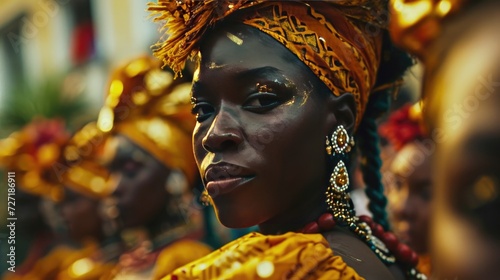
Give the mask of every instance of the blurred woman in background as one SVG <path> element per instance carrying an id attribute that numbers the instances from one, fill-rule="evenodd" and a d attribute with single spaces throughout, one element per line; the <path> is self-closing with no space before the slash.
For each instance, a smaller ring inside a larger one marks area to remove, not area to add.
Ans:
<path id="1" fill-rule="evenodd" d="M 385 138 L 396 152 L 390 164 L 390 175 L 386 176 L 386 190 L 388 197 L 388 210 L 394 232 L 402 241 L 406 243 L 419 254 L 418 269 L 430 277 L 429 243 L 428 245 L 433 184 L 432 171 L 432 159 L 434 152 L 434 144 L 427 136 L 422 121 L 420 103 L 412 105 L 407 104 L 391 114 L 388 120 L 379 129 L 381 136 Z M 431 145 L 431 150 L 427 149 L 430 141 Z"/>
<path id="2" fill-rule="evenodd" d="M 13 207 L 12 216 L 15 220 L 15 243 L 9 244 L 15 247 L 15 253 L 14 272 L 6 271 L 3 279 L 26 279 L 30 277 L 37 277 L 34 279 L 43 279 L 53 277 L 52 273 L 57 272 L 61 263 L 45 263 L 39 261 L 47 256 L 59 242 L 54 228 L 49 226 L 59 219 L 51 212 L 47 212 L 43 204 L 50 204 L 56 201 L 60 201 L 63 195 L 62 183 L 58 181 L 56 175 L 53 171 L 52 166 L 59 158 L 62 148 L 69 139 L 69 135 L 65 128 L 64 122 L 58 119 L 49 119 L 38 118 L 0 142 L 0 165 L 5 172 L 15 172 L 15 187 L 11 202 L 8 206 Z"/>
<path id="3" fill-rule="evenodd" d="M 182 80 L 174 81 L 171 73 L 161 70 L 158 60 L 148 57 L 139 57 L 116 69 L 110 76 L 109 89 L 97 122 L 98 129 L 108 134 L 105 141 L 102 161 L 112 175 L 109 181 L 113 193 L 104 200 L 104 212 L 113 220 L 127 249 L 120 257 L 114 278 L 129 277 L 158 278 L 176 268 L 210 252 L 209 247 L 195 240 L 203 238 L 203 223 L 200 210 L 193 195 L 193 189 L 199 181 L 196 166 L 192 154 L 190 137 L 194 124 L 190 115 L 189 94 L 190 85 Z M 155 262 L 163 264 L 155 269 Z"/>
<path id="4" fill-rule="evenodd" d="M 392 35 L 395 41 L 421 58 L 425 66 L 423 94 L 424 98 L 424 113 L 430 134 L 437 147 L 435 158 L 434 179 L 436 184 L 432 220 L 431 248 L 436 278 L 471 279 L 497 279 L 500 272 L 500 224 L 497 216 L 500 210 L 500 143 L 499 138 L 500 74 L 500 35 L 498 28 L 500 21 L 500 3 L 496 1 L 442 1 L 430 4 L 425 0 L 427 9 L 421 9 L 423 1 L 393 1 Z M 412 14 L 411 20 L 405 15 Z"/>

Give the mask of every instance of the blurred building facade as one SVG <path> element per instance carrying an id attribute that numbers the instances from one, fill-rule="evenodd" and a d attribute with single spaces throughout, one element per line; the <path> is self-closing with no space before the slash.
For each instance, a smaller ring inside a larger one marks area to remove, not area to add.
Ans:
<path id="1" fill-rule="evenodd" d="M 46 80 L 58 77 L 64 82 L 69 94 L 83 94 L 90 103 L 90 114 L 96 113 L 103 101 L 104 89 L 108 71 L 124 60 L 137 55 L 150 52 L 150 45 L 158 39 L 158 26 L 152 23 L 145 10 L 148 0 L 0 0 L 0 109 L 9 105 L 6 101 L 11 94 L 22 94 L 18 90 L 21 85 L 35 88 Z M 5 136 L 6 131 L 2 131 L 0 136 Z"/>

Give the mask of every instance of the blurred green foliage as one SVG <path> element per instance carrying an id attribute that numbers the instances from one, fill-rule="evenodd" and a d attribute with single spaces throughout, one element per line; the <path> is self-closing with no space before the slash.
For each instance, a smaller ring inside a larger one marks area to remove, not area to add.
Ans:
<path id="1" fill-rule="evenodd" d="M 71 95 L 63 92 L 63 79 L 59 78 L 51 78 L 36 86 L 19 85 L 11 92 L 6 97 L 2 105 L 0 103 L 0 138 L 6 137 L 12 132 L 21 128 L 37 117 L 49 118 L 60 118 L 65 120 L 67 128 L 72 132 L 81 125 L 88 109 L 89 104 L 81 94 Z"/>

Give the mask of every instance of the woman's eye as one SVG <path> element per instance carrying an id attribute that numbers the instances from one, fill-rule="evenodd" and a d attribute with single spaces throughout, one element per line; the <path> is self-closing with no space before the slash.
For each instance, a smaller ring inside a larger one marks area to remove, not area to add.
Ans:
<path id="1" fill-rule="evenodd" d="M 132 177 L 141 169 L 143 165 L 141 165 L 143 164 L 133 160 L 128 160 L 123 166 L 123 171 L 127 176 Z"/>
<path id="2" fill-rule="evenodd" d="M 432 199 L 432 186 L 428 186 L 420 190 L 419 194 L 423 200 L 427 201 L 431 201 Z"/>
<path id="3" fill-rule="evenodd" d="M 108 169 L 114 177 L 115 176 L 130 178 L 134 178 L 143 167 L 144 165 L 131 159 L 123 159 L 122 161 L 113 163 L 108 166 Z"/>
<path id="4" fill-rule="evenodd" d="M 243 109 L 249 110 L 253 112 L 260 113 L 266 112 L 280 105 L 281 104 L 281 100 L 274 94 L 264 93 L 259 93 L 257 94 L 251 95 L 243 105 Z"/>
<path id="5" fill-rule="evenodd" d="M 214 107 L 208 103 L 204 102 L 199 102 L 194 105 L 191 113 L 195 115 L 198 122 L 202 122 L 210 117 L 215 111 Z"/>

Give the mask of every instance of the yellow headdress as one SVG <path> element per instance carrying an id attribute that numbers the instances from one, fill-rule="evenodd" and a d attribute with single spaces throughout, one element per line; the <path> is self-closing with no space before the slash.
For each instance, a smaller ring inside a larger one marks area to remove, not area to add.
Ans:
<path id="1" fill-rule="evenodd" d="M 15 172 L 16 186 L 27 192 L 35 195 L 47 197 L 55 201 L 62 199 L 62 181 L 58 180 L 54 169 L 54 165 L 60 157 L 62 147 L 66 144 L 69 136 L 65 130 L 63 121 L 59 120 L 36 119 L 19 131 L 12 134 L 5 139 L 0 140 L 0 166 L 7 172 Z"/>
<path id="2" fill-rule="evenodd" d="M 402 0 L 390 0 L 390 7 L 391 15 L 390 28 L 391 36 L 394 42 L 400 46 L 416 55 L 421 59 L 425 59 L 424 54 L 431 42 L 439 36 L 441 26 L 441 21 L 457 12 L 468 0 L 420 0 L 416 1 Z"/>
<path id="3" fill-rule="evenodd" d="M 163 62 L 177 72 L 182 69 L 187 58 L 196 56 L 200 40 L 208 29 L 223 20 L 234 20 L 254 27 L 269 35 L 284 45 L 312 70 L 329 88 L 337 96 L 349 92 L 355 96 L 357 107 L 357 124 L 359 124 L 375 82 L 381 57 L 381 46 L 383 31 L 387 17 L 386 9 L 387 1 L 379 0 L 370 1 L 366 0 L 349 1 L 345 0 L 327 1 L 286 1 L 240 0 L 235 1 L 221 0 L 158 0 L 157 4 L 151 3 L 149 9 L 156 16 L 155 21 L 168 21 L 163 28 L 168 36 L 166 40 L 155 45 L 155 55 L 163 60 Z"/>
<path id="4" fill-rule="evenodd" d="M 191 184 L 198 175 L 192 151 L 191 136 L 195 121 L 191 114 L 191 108 L 189 96 L 191 84 L 181 80 L 174 81 L 174 75 L 161 69 L 160 62 L 153 58 L 145 56 L 136 59 L 117 69 L 111 74 L 105 105 L 101 110 L 97 123 L 97 127 L 104 132 L 121 133 L 143 148 L 168 167 L 181 170 L 186 176 Z"/>
<path id="5" fill-rule="evenodd" d="M 96 122 L 91 122 L 76 132 L 68 142 L 63 151 L 63 156 L 61 161 L 57 163 L 56 168 L 58 176 L 62 178 L 64 185 L 82 194 L 95 198 L 103 198 L 111 194 L 113 191 L 109 182 L 110 175 L 107 169 L 100 164 L 100 160 L 102 156 L 105 140 L 109 137 L 109 133 L 105 133 L 97 128 Z"/>

